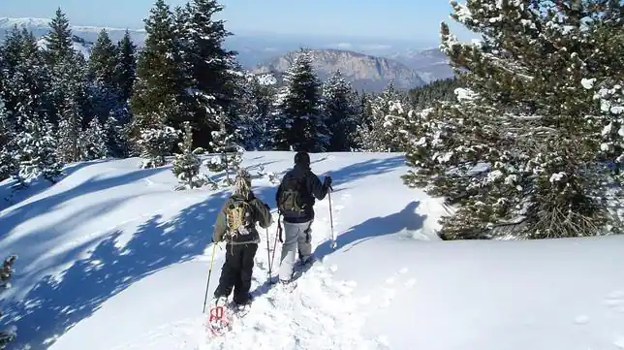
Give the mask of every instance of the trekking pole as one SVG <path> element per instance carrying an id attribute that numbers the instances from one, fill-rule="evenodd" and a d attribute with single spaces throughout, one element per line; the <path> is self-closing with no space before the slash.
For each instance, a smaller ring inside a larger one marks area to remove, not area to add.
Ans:
<path id="1" fill-rule="evenodd" d="M 205 296 L 203 307 L 203 311 L 201 312 L 205 313 L 205 310 L 208 296 L 208 292 L 210 280 L 213 264 L 215 252 L 217 246 L 217 242 L 213 243 L 212 255 L 211 257 L 209 270 L 208 277 L 206 285 Z"/>
<path id="2" fill-rule="evenodd" d="M 330 187 L 328 191 L 329 210 L 330 220 L 331 235 L 332 237 L 331 248 L 334 249 L 337 247 L 336 237 L 335 235 L 333 222 L 332 205 L 331 197 L 331 193 L 333 189 Z"/>
<path id="3" fill-rule="evenodd" d="M 270 268 L 272 268 L 272 265 L 274 260 L 277 243 L 278 237 L 282 234 L 280 233 L 281 229 L 281 226 L 280 221 L 281 215 L 280 213 L 278 217 L 277 224 L 278 224 L 276 233 L 274 241 L 273 250 L 272 255 L 270 261 Z"/>
<path id="4" fill-rule="evenodd" d="M 271 258 L 270 243 L 269 230 L 267 226 L 266 231 L 267 250 L 267 256 L 269 265 L 268 274 L 268 278 L 270 282 L 272 276 L 271 267 L 272 269 Z"/>

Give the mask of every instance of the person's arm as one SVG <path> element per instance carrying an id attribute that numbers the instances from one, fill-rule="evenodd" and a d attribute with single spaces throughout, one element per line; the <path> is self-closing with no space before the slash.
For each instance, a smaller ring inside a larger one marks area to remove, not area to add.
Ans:
<path id="1" fill-rule="evenodd" d="M 223 206 L 219 212 L 214 226 L 213 235 L 213 242 L 218 242 L 222 241 L 225 234 L 227 230 L 226 221 L 226 216 L 224 211 L 230 202 L 227 199 Z"/>
<path id="2" fill-rule="evenodd" d="M 307 182 L 308 190 L 319 200 L 323 200 L 327 194 L 328 189 L 313 172 L 307 172 Z"/>
<path id="3" fill-rule="evenodd" d="M 257 217 L 255 218 L 259 223 L 262 228 L 267 228 L 271 226 L 272 222 L 272 218 L 269 206 L 260 200 L 256 199 L 252 201 L 252 205 L 254 206 Z"/>

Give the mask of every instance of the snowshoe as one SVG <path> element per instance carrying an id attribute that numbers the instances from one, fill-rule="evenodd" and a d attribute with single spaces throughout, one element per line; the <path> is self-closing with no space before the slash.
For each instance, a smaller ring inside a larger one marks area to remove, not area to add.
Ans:
<path id="1" fill-rule="evenodd" d="M 212 300 L 211 303 L 206 328 L 211 332 L 213 336 L 218 336 L 222 335 L 226 332 L 231 328 L 230 323 L 230 319 L 228 303 L 226 297 L 220 297 Z"/>

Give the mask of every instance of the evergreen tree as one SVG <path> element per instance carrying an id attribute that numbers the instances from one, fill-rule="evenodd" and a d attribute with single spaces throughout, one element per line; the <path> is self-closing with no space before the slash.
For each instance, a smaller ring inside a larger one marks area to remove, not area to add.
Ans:
<path id="1" fill-rule="evenodd" d="M 53 92 L 55 96 L 55 108 L 58 113 L 59 122 L 58 131 L 58 153 L 61 159 L 66 163 L 79 161 L 82 160 L 79 144 L 80 133 L 83 129 L 85 105 L 87 99 L 85 88 L 85 78 L 86 70 L 84 66 L 76 65 L 76 56 L 71 56 L 58 62 L 53 71 Z"/>
<path id="2" fill-rule="evenodd" d="M 410 90 L 408 94 L 408 98 L 411 106 L 416 110 L 420 110 L 431 107 L 435 101 L 451 101 L 455 99 L 455 89 L 460 87 L 459 79 L 454 78 L 448 78 L 450 79 L 437 80 L 429 84 L 416 88 Z"/>
<path id="3" fill-rule="evenodd" d="M 136 142 L 140 150 L 140 157 L 144 159 L 141 166 L 143 168 L 153 168 L 160 167 L 166 164 L 166 156 L 170 154 L 175 143 L 179 136 L 179 132 L 175 129 L 165 124 L 164 121 L 167 118 L 162 114 L 157 114 L 151 117 L 153 123 L 149 127 L 141 129 L 140 139 Z"/>
<path id="4" fill-rule="evenodd" d="M 124 102 L 128 101 L 131 95 L 132 89 L 136 76 L 136 46 L 132 41 L 129 33 L 126 29 L 123 39 L 118 42 L 116 50 L 117 55 L 116 60 L 116 65 L 114 75 L 114 80 L 120 100 Z"/>
<path id="5" fill-rule="evenodd" d="M 357 103 L 356 96 L 350 84 L 344 80 L 340 71 L 336 71 L 327 81 L 324 85 L 323 95 L 324 99 L 324 114 L 327 118 L 327 127 L 331 132 L 331 137 L 327 151 L 333 152 L 348 151 L 354 146 L 354 139 L 360 112 Z"/>
<path id="6" fill-rule="evenodd" d="M 360 124 L 357 128 L 357 141 L 359 145 L 363 150 L 377 152 L 399 152 L 404 150 L 406 140 L 404 136 L 400 131 L 405 129 L 407 125 L 407 115 L 408 111 L 404 108 L 405 98 L 391 84 L 370 102 L 370 112 L 371 114 L 366 122 Z"/>
<path id="7" fill-rule="evenodd" d="M 133 138 L 140 137 L 144 129 L 163 130 L 164 125 L 171 125 L 175 127 L 179 122 L 185 120 L 185 100 L 186 92 L 184 67 L 179 67 L 180 53 L 177 46 L 173 16 L 168 6 L 164 0 L 157 0 L 150 12 L 150 16 L 145 20 L 145 29 L 148 35 L 143 49 L 139 54 L 137 64 L 137 74 L 130 103 L 131 111 L 133 115 L 132 133 Z M 165 120 L 159 120 L 162 116 Z"/>
<path id="8" fill-rule="evenodd" d="M 51 115 L 52 101 L 50 94 L 51 74 L 42 54 L 38 49 L 35 37 L 25 29 L 21 31 L 14 30 L 8 37 L 3 50 L 5 53 L 4 68 L 0 74 L 3 76 L 3 89 L 0 94 L 5 103 L 5 108 L 9 125 L 15 133 L 24 130 L 25 118 L 30 117 L 42 119 Z M 20 113 L 20 109 L 25 105 L 31 105 L 29 114 Z"/>
<path id="9" fill-rule="evenodd" d="M 266 150 L 270 149 L 270 136 L 267 131 L 271 117 L 274 111 L 274 100 L 275 90 L 272 86 L 262 83 L 257 77 L 249 72 L 241 82 L 241 90 L 243 91 L 238 112 L 238 128 L 239 132 L 236 140 L 241 146 L 247 150 Z"/>
<path id="10" fill-rule="evenodd" d="M 198 155 L 203 152 L 202 148 L 193 148 L 192 131 L 191 126 L 189 122 L 184 122 L 184 133 L 182 142 L 178 146 L 181 151 L 181 153 L 174 155 L 173 166 L 172 170 L 177 179 L 180 181 L 180 185 L 175 189 L 190 189 L 203 186 L 205 184 L 205 180 L 199 177 L 201 161 Z"/>
<path id="11" fill-rule="evenodd" d="M 191 0 L 186 10 L 189 21 L 185 22 L 184 34 L 187 45 L 186 59 L 189 65 L 193 91 L 195 95 L 195 125 L 203 130 L 211 130 L 218 126 L 216 121 L 208 119 L 215 114 L 211 111 L 220 108 L 228 114 L 234 102 L 236 85 L 234 76 L 231 72 L 235 69 L 235 52 L 227 50 L 223 47 L 223 41 L 232 34 L 225 29 L 224 20 L 218 20 L 213 17 L 219 14 L 224 7 L 215 0 Z M 204 131 L 202 135 L 207 136 Z"/>
<path id="12" fill-rule="evenodd" d="M 117 61 L 118 55 L 117 49 L 111 40 L 106 29 L 102 29 L 99 34 L 96 42 L 92 48 L 91 51 L 88 64 L 88 78 L 96 83 L 96 84 L 105 88 L 112 89 L 115 85 L 115 77 L 116 69 L 118 65 Z"/>
<path id="13" fill-rule="evenodd" d="M 13 265 L 17 258 L 17 255 L 12 255 L 4 260 L 2 268 L 0 272 L 0 291 L 5 290 L 10 287 L 10 280 L 12 277 L 14 271 L 13 269 Z M 5 330 L 0 331 L 0 349 L 5 349 L 16 337 L 16 328 L 17 327 L 13 326 Z M 3 316 L 0 311 L 0 317 Z"/>
<path id="14" fill-rule="evenodd" d="M 59 64 L 74 55 L 74 52 L 72 40 L 72 34 L 69 21 L 59 6 L 55 16 L 50 23 L 50 31 L 46 38 L 46 50 L 48 62 L 53 66 Z"/>
<path id="15" fill-rule="evenodd" d="M 329 132 L 326 126 L 326 121 L 321 109 L 321 97 L 320 82 L 313 70 L 311 57 L 308 52 L 302 50 L 296 58 L 285 75 L 286 85 L 279 94 L 277 100 L 278 107 L 270 128 L 272 136 L 273 148 L 279 150 L 287 150 L 291 148 L 297 151 L 324 152 L 329 142 Z"/>
<path id="16" fill-rule="evenodd" d="M 230 174 L 234 174 L 239 169 L 242 159 L 243 150 L 239 145 L 235 143 L 235 134 L 227 131 L 226 127 L 227 123 L 227 114 L 219 109 L 214 118 L 218 123 L 219 129 L 212 132 L 212 139 L 210 145 L 216 155 L 210 158 L 206 165 L 209 170 L 213 172 L 217 172 L 226 171 L 226 177 L 225 182 L 226 186 L 233 184 L 234 179 L 230 178 Z"/>
<path id="17" fill-rule="evenodd" d="M 0 100 L 0 181 L 1 181 L 9 177 L 15 170 L 16 166 L 14 158 L 11 155 L 11 146 L 14 142 L 14 137 L 15 133 L 9 122 L 7 113 L 4 107 L 4 103 Z"/>
<path id="18" fill-rule="evenodd" d="M 14 177 L 22 186 L 27 186 L 34 180 L 41 176 L 47 180 L 55 182 L 57 177 L 61 175 L 63 164 L 57 157 L 57 141 L 52 130 L 52 126 L 48 121 L 31 118 L 27 118 L 25 124 L 25 129 L 17 135 L 16 140 L 17 148 L 14 154 L 18 166 L 18 170 Z"/>
<path id="19" fill-rule="evenodd" d="M 445 239 L 468 238 L 536 238 L 581 236 L 601 234 L 609 224 L 618 229 L 617 219 L 608 212 L 604 183 L 611 181 L 609 170 L 601 160 L 599 132 L 610 119 L 602 117 L 592 101 L 593 94 L 582 87 L 590 79 L 623 81 L 622 43 L 616 41 L 624 34 L 621 23 L 604 18 L 611 10 L 621 13 L 621 5 L 616 2 L 594 1 L 555 2 L 483 1 L 469 0 L 463 5 L 453 2 L 453 18 L 484 37 L 480 43 L 464 44 L 454 39 L 445 23 L 441 28 L 442 46 L 466 89 L 456 89 L 458 102 L 441 102 L 420 113 L 413 113 L 409 127 L 412 146 L 407 155 L 408 163 L 413 169 L 404 178 L 408 186 L 424 187 L 432 194 L 445 196 L 458 207 L 455 216 L 443 218 L 440 234 Z M 605 66 L 606 61 L 621 63 Z"/>
<path id="20" fill-rule="evenodd" d="M 87 129 L 80 134 L 79 142 L 79 146 L 81 154 L 81 159 L 86 160 L 90 160 L 106 158 L 110 154 L 107 145 L 107 135 L 102 125 L 97 118 L 92 118 Z"/>

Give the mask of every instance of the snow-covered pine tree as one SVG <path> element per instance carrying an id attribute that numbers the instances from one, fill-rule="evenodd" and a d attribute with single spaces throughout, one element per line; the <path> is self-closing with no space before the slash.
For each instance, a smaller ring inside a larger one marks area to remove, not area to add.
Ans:
<path id="1" fill-rule="evenodd" d="M 7 113 L 4 107 L 4 103 L 0 98 L 0 181 L 1 181 L 9 177 L 15 170 L 16 166 L 14 158 L 11 154 L 11 145 L 14 144 L 15 133 L 13 128 L 9 122 Z"/>
<path id="2" fill-rule="evenodd" d="M 23 187 L 27 186 L 34 180 L 41 176 L 47 180 L 54 183 L 62 172 L 63 163 L 57 158 L 57 141 L 50 123 L 45 120 L 40 120 L 36 118 L 25 118 L 24 130 L 16 136 L 16 148 L 13 154 L 18 165 L 17 171 L 13 174 L 13 178 Z M 23 114 L 28 114 L 28 107 L 24 107 Z"/>
<path id="3" fill-rule="evenodd" d="M 219 129 L 212 132 L 212 139 L 210 145 L 214 154 L 206 163 L 207 168 L 212 172 L 220 172 L 225 171 L 226 175 L 225 182 L 226 186 L 233 184 L 234 179 L 233 175 L 237 172 L 242 162 L 242 156 L 244 152 L 243 148 L 235 143 L 236 133 L 227 130 L 227 114 L 218 108 L 214 118 L 218 123 Z"/>
<path id="4" fill-rule="evenodd" d="M 88 73 L 87 75 L 88 79 L 96 83 L 98 85 L 110 89 L 114 88 L 115 76 L 115 72 L 118 65 L 117 60 L 118 55 L 117 48 L 111 40 L 106 29 L 102 29 L 99 34 L 96 42 L 91 49 L 88 64 Z"/>
<path id="5" fill-rule="evenodd" d="M 144 159 L 140 168 L 153 168 L 160 167 L 166 164 L 166 156 L 171 154 L 174 146 L 179 137 L 180 132 L 174 128 L 167 125 L 163 122 L 167 119 L 165 115 L 154 112 L 151 116 L 149 125 L 141 129 L 140 137 L 136 143 L 140 151 L 140 157 Z"/>
<path id="6" fill-rule="evenodd" d="M 65 163 L 74 162 L 82 160 L 79 144 L 80 135 L 83 129 L 84 117 L 84 107 L 87 99 L 86 92 L 85 78 L 86 70 L 84 66 L 78 65 L 76 56 L 71 56 L 63 60 L 57 62 L 53 69 L 53 88 L 55 99 L 55 108 L 58 113 L 59 124 L 58 129 L 58 154 Z"/>
<path id="7" fill-rule="evenodd" d="M 331 136 L 327 150 L 331 152 L 349 151 L 354 145 L 355 134 L 360 115 L 357 97 L 350 84 L 343 77 L 340 71 L 336 71 L 325 83 L 323 87 L 323 97 L 324 101 L 323 105 L 324 113 L 327 119 L 327 127 L 331 132 Z"/>
<path id="8" fill-rule="evenodd" d="M 184 39 L 187 44 L 185 58 L 191 77 L 194 100 L 193 120 L 198 133 L 202 137 L 196 140 L 200 146 L 209 146 L 203 139 L 218 125 L 217 120 L 210 120 L 211 116 L 216 115 L 211 111 L 221 108 L 224 112 L 229 113 L 235 101 L 236 89 L 236 74 L 235 52 L 225 49 L 223 45 L 225 39 L 232 34 L 225 29 L 224 20 L 215 18 L 223 10 L 223 6 L 215 0 L 191 0 L 186 9 L 189 20 L 184 26 Z"/>
<path id="9" fill-rule="evenodd" d="M 17 255 L 11 255 L 4 260 L 2 268 L 0 272 L 0 292 L 5 290 L 11 286 L 10 281 L 13 275 L 13 265 L 17 258 Z M 0 331 L 0 349 L 4 350 L 16 337 L 16 329 L 14 325 L 10 327 Z M 0 312 L 0 318 L 4 315 Z"/>
<path id="10" fill-rule="evenodd" d="M 131 39 L 129 31 L 127 29 L 123 38 L 117 43 L 116 54 L 117 52 L 116 65 L 114 73 L 114 81 L 120 100 L 125 103 L 130 99 L 132 89 L 136 76 L 136 46 Z"/>
<path id="11" fill-rule="evenodd" d="M 405 96 L 398 92 L 391 83 L 380 94 L 372 98 L 370 102 L 370 115 L 366 121 L 360 124 L 357 128 L 357 142 L 362 150 L 376 152 L 400 152 L 405 150 L 405 137 L 400 131 L 405 129 L 408 120 L 406 120 L 408 111 L 404 106 L 408 106 Z"/>
<path id="12" fill-rule="evenodd" d="M 70 27 L 70 23 L 65 14 L 59 6 L 56 11 L 55 17 L 51 21 L 49 25 L 50 27 L 50 31 L 45 38 L 46 42 L 46 48 L 45 52 L 48 63 L 52 66 L 58 65 L 65 60 L 74 55 L 74 52 L 72 40 L 72 32 Z"/>
<path id="13" fill-rule="evenodd" d="M 235 116 L 234 121 L 231 123 L 237 130 L 234 141 L 241 145 L 246 150 L 267 150 L 270 146 L 267 129 L 273 108 L 273 102 L 274 90 L 273 86 L 263 84 L 254 74 L 248 72 L 245 76 L 239 79 L 241 96 L 236 103 L 236 108 L 233 113 Z"/>
<path id="14" fill-rule="evenodd" d="M 313 69 L 311 55 L 306 49 L 301 49 L 286 73 L 284 78 L 286 85 L 279 93 L 277 99 L 277 110 L 270 127 L 273 149 L 280 150 L 288 150 L 292 148 L 297 151 L 301 150 L 311 152 L 324 152 L 328 146 L 331 134 L 326 125 L 326 118 L 322 111 L 321 84 Z"/>
<path id="15" fill-rule="evenodd" d="M 101 123 L 99 122 L 98 118 L 92 118 L 86 130 L 80 133 L 79 140 L 79 147 L 81 154 L 81 159 L 87 160 L 103 159 L 110 155 L 107 145 L 107 134 Z"/>
<path id="16" fill-rule="evenodd" d="M 143 49 L 139 53 L 137 63 L 137 73 L 130 102 L 133 119 L 131 127 L 133 140 L 142 138 L 143 131 L 148 129 L 159 130 L 165 130 L 163 125 L 170 125 L 175 128 L 177 123 L 185 119 L 186 99 L 188 97 L 185 67 L 180 65 L 182 52 L 180 52 L 177 42 L 180 38 L 176 34 L 173 15 L 169 7 L 164 0 L 157 0 L 150 11 L 150 15 L 145 21 L 145 28 L 147 36 Z M 167 118 L 154 124 L 151 120 L 155 115 Z"/>
<path id="17" fill-rule="evenodd" d="M 605 62 L 621 62 L 621 51 L 612 50 L 619 45 L 604 45 L 605 40 L 622 37 L 622 25 L 612 25 L 600 17 L 613 6 L 622 7 L 616 2 L 593 1 L 541 2 L 468 0 L 464 5 L 452 2 L 454 10 L 452 17 L 470 29 L 482 35 L 480 43 L 459 43 L 450 33 L 446 23 L 441 26 L 442 49 L 447 55 L 466 89 L 456 89 L 457 103 L 442 102 L 421 113 L 413 113 L 410 122 L 411 148 L 407 155 L 408 164 L 414 168 L 403 178 L 408 186 L 425 187 L 431 194 L 445 196 L 458 207 L 454 216 L 442 219 L 441 236 L 446 239 L 469 238 L 499 238 L 504 237 L 531 238 L 585 236 L 603 233 L 605 227 L 618 221 L 608 212 L 604 198 L 605 184 L 608 179 L 608 168 L 599 158 L 600 137 L 596 137 L 602 126 L 591 116 L 598 114 L 591 100 L 593 94 L 583 89 L 583 79 L 622 76 L 622 65 L 605 66 Z"/>
<path id="18" fill-rule="evenodd" d="M 177 190 L 184 189 L 190 189 L 200 187 L 206 183 L 205 179 L 199 176 L 201 164 L 201 160 L 198 155 L 204 152 L 201 147 L 195 148 L 193 145 L 193 135 L 192 128 L 189 122 L 183 123 L 184 131 L 183 140 L 177 145 L 181 152 L 174 155 L 172 171 L 180 183 L 176 188 Z"/>

